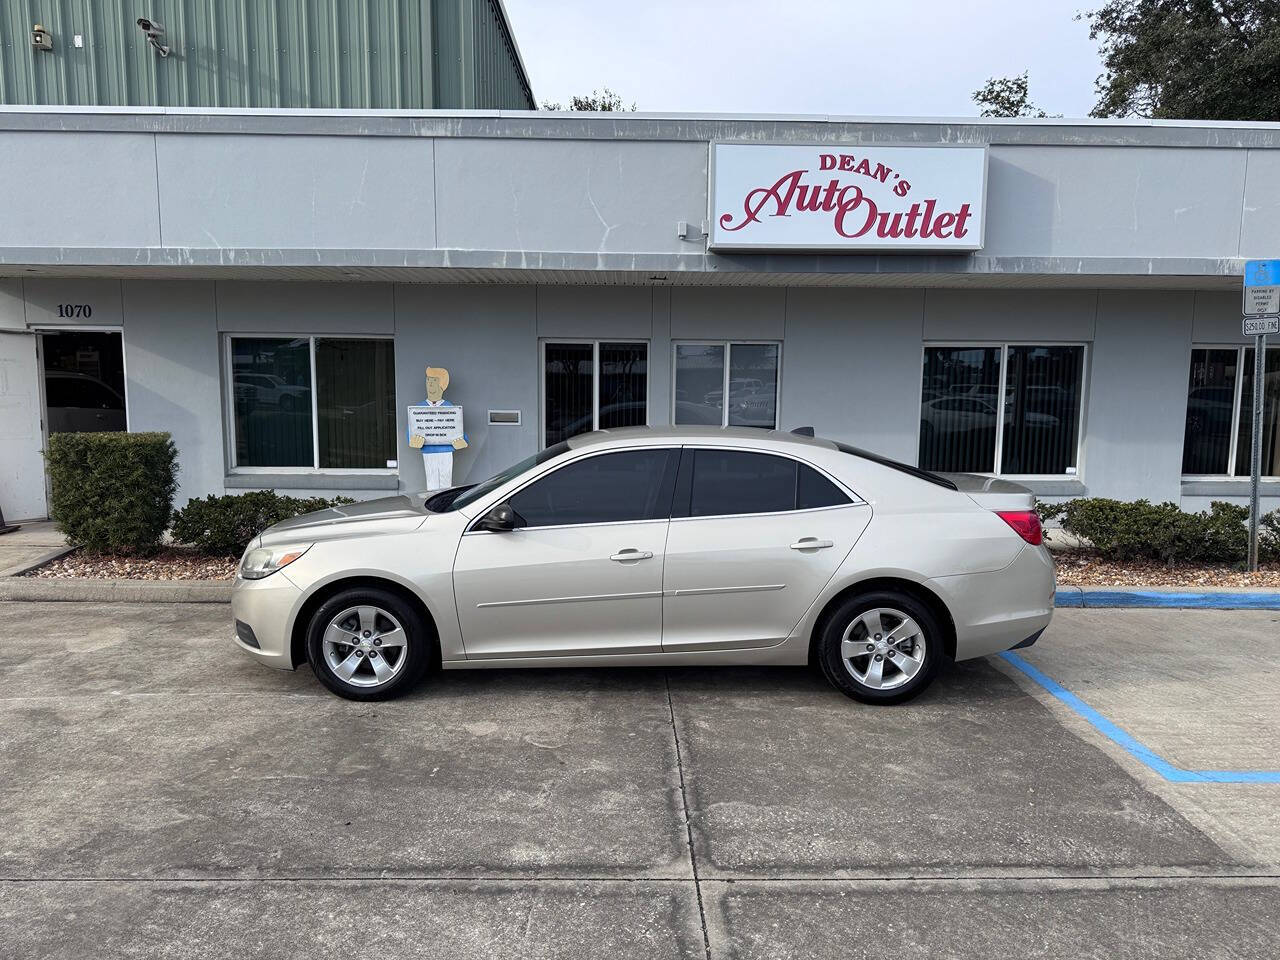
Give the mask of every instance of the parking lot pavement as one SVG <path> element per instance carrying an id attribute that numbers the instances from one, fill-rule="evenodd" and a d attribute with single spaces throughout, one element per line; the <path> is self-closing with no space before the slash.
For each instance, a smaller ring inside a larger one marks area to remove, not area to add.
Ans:
<path id="1" fill-rule="evenodd" d="M 1147 609 L 1119 610 L 1060 610 L 1040 644 L 1018 655 L 1071 691 L 1169 763 L 1183 769 L 1242 772 L 1280 771 L 1280 612 Z M 1047 705 L 1065 727 L 1087 741 L 1097 743 L 1132 775 L 1238 860 L 1265 868 L 1280 865 L 1280 783 L 1171 784 L 1147 770 L 1017 673 L 1002 666 L 1018 683 Z"/>
<path id="2" fill-rule="evenodd" d="M 913 704 L 880 710 L 851 703 L 806 669 L 449 672 L 396 703 L 361 705 L 328 696 L 308 674 L 267 671 L 232 649 L 225 606 L 164 604 L 0 603 L 0 814 L 0 957 L 232 956 L 645 957 L 1007 956 L 1273 957 L 1280 932 L 1280 846 L 1266 844 L 1276 828 L 1280 784 L 1167 784 L 999 660 L 960 664 Z M 1267 622 L 1248 613 L 1065 610 L 1027 659 L 1182 763 L 1236 767 L 1265 759 L 1249 736 L 1273 732 L 1257 677 L 1277 692 Z M 1237 638 L 1255 673 L 1234 708 L 1226 664 L 1194 665 L 1225 638 Z M 1224 813 L 1256 823 L 1250 835 L 1213 825 Z M 1214 685 L 1190 697 L 1178 687 L 1208 674 Z M 1195 737 L 1200 726 L 1221 741 L 1217 752 Z"/>

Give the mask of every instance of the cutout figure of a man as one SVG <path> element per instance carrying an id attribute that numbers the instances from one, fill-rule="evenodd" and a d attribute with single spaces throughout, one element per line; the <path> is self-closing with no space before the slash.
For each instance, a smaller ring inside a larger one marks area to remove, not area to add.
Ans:
<path id="1" fill-rule="evenodd" d="M 441 490 L 452 486 L 453 451 L 466 448 L 468 444 L 464 433 L 463 437 L 456 438 L 449 444 L 428 444 L 422 435 L 409 434 L 408 440 L 411 448 L 421 450 L 423 461 L 427 490 Z M 449 383 L 450 377 L 447 369 L 438 367 L 427 367 L 425 371 L 427 399 L 422 406 L 454 406 L 442 396 Z"/>

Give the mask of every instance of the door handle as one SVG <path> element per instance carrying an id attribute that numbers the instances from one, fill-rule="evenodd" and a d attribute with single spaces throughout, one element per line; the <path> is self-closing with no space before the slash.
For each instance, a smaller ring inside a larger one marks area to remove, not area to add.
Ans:
<path id="1" fill-rule="evenodd" d="M 790 548 L 794 550 L 810 550 L 823 549 L 833 547 L 834 543 L 830 540 L 822 540 L 812 537 L 805 537 L 794 543 L 790 544 Z"/>
<path id="2" fill-rule="evenodd" d="M 653 553 L 650 551 L 642 551 L 632 548 L 628 548 L 610 556 L 610 560 L 618 562 L 623 562 L 640 560 L 653 558 Z"/>

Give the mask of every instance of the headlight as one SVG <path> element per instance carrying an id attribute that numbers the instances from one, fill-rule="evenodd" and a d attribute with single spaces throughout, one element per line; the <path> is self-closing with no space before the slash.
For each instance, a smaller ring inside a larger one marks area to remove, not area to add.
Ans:
<path id="1" fill-rule="evenodd" d="M 281 569 L 304 555 L 310 548 L 311 544 L 256 548 L 248 550 L 242 558 L 238 574 L 245 579 L 261 579 Z"/>

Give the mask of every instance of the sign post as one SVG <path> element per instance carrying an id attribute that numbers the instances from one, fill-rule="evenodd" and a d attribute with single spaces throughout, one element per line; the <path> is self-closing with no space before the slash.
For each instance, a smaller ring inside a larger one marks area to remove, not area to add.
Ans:
<path id="1" fill-rule="evenodd" d="M 1246 261 L 1243 291 L 1243 335 L 1254 337 L 1253 402 L 1251 432 L 1251 465 L 1248 567 L 1252 573 L 1258 570 L 1259 489 L 1261 472 L 1263 419 L 1265 392 L 1265 348 L 1268 334 L 1280 334 L 1280 260 Z"/>

